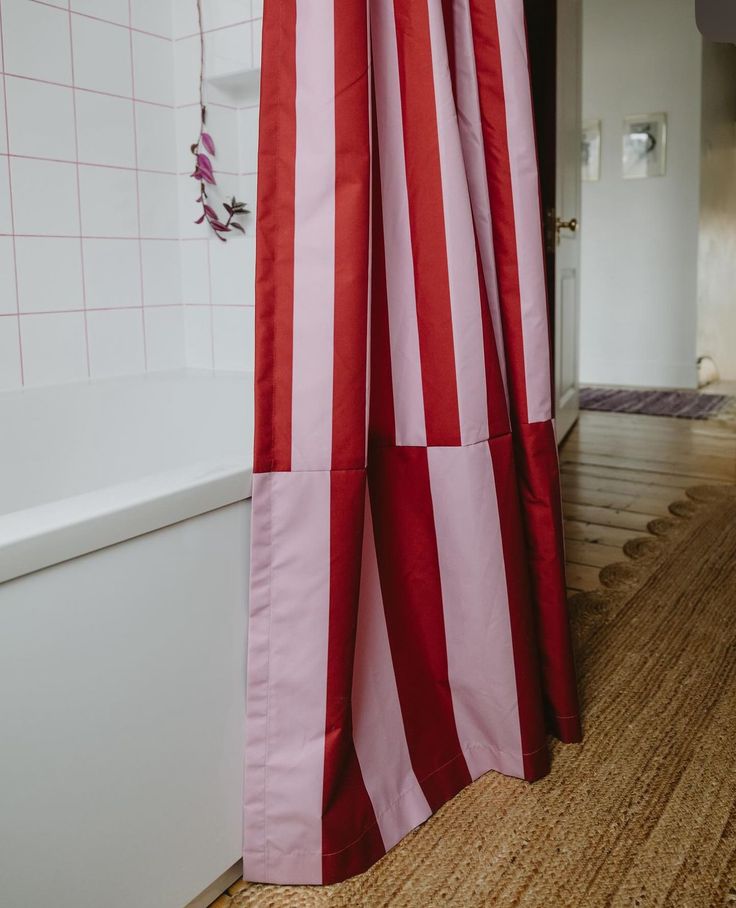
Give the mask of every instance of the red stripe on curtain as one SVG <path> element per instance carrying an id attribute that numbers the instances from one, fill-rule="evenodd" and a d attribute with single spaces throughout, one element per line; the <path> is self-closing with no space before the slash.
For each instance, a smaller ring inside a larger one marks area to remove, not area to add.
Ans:
<path id="1" fill-rule="evenodd" d="M 351 700 L 353 681 L 364 522 L 365 474 L 361 469 L 330 472 L 331 497 L 330 512 L 330 590 L 322 828 L 323 858 L 323 882 L 328 883 L 357 873 L 380 857 L 385 851 L 373 807 L 364 783 L 354 745 Z M 352 848 L 346 843 L 359 843 L 359 847 Z"/>
<path id="2" fill-rule="evenodd" d="M 369 123 L 370 119 L 367 10 L 365 3 L 334 1 L 335 73 L 335 263 L 334 354 L 332 444 L 332 469 L 348 469 L 365 466 L 368 298 L 370 181 L 371 176 Z"/>
<path id="3" fill-rule="evenodd" d="M 460 443 L 460 428 L 447 257 L 433 68 L 428 9 L 425 3 L 418 3 L 413 0 L 395 0 L 394 7 L 403 125 L 407 183 L 424 401 L 427 444 L 451 445 Z"/>
<path id="4" fill-rule="evenodd" d="M 379 147 L 374 116 L 373 127 L 373 183 L 372 236 L 371 343 L 369 438 L 370 444 L 387 445 L 395 444 L 396 437 L 389 327 L 388 297 L 387 292 Z"/>
<path id="5" fill-rule="evenodd" d="M 267 4 L 264 12 L 263 31 L 262 87 L 259 134 L 259 165 L 257 219 L 256 298 L 257 302 L 255 341 L 255 424 L 254 471 L 289 470 L 291 463 L 291 425 L 293 325 L 295 157 L 296 151 L 296 0 L 283 0 L 276 4 Z"/>
<path id="6" fill-rule="evenodd" d="M 517 432 L 516 456 L 524 506 L 527 536 L 531 542 L 526 553 L 537 607 L 537 630 L 546 698 L 548 703 L 548 724 L 553 733 L 564 742 L 578 742 L 582 737 L 576 683 L 572 642 L 569 627 L 566 595 L 564 541 L 557 447 L 552 423 L 547 421 L 519 426 Z"/>
<path id="7" fill-rule="evenodd" d="M 471 780 L 458 737 L 450 689 L 440 573 L 429 473 L 427 448 L 399 447 L 374 449 L 369 456 L 369 485 L 378 565 L 393 663 L 412 766 L 430 806 L 434 811 Z"/>
<path id="8" fill-rule="evenodd" d="M 469 0 L 471 16 L 483 140 L 485 150 L 487 182 L 491 204 L 493 241 L 506 355 L 506 366 L 512 401 L 512 411 L 521 423 L 527 421 L 525 364 L 519 279 L 519 263 L 517 254 L 515 217 L 507 134 L 506 108 L 498 28 L 494 4 L 488 0 Z"/>

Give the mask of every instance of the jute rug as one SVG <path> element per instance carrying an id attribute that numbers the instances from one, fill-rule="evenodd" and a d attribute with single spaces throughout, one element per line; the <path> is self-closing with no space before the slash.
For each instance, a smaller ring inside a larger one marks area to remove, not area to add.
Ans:
<path id="1" fill-rule="evenodd" d="M 673 516 L 652 522 L 649 536 L 633 540 L 624 548 L 630 560 L 602 569 L 602 589 L 572 599 L 586 737 L 582 745 L 554 745 L 552 774 L 532 785 L 491 773 L 477 780 L 361 877 L 327 888 L 265 886 L 239 883 L 214 904 L 219 908 L 311 908 L 322 905 L 338 908 L 409 908 L 505 906 L 671 906 L 695 908 L 736 904 L 736 498 L 730 488 L 690 489 L 688 501 L 672 505 Z"/>

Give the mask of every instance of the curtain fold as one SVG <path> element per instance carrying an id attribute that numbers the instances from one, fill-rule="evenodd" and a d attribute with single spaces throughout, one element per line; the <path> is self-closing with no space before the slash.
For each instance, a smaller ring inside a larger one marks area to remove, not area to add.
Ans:
<path id="1" fill-rule="evenodd" d="M 252 881 L 330 884 L 362 871 L 472 780 L 491 769 L 532 781 L 548 772 L 547 731 L 569 742 L 581 736 L 566 610 L 562 526 L 550 383 L 550 353 L 538 183 L 522 0 L 265 0 L 263 35 L 256 280 L 256 412 L 244 800 L 244 876 Z"/>

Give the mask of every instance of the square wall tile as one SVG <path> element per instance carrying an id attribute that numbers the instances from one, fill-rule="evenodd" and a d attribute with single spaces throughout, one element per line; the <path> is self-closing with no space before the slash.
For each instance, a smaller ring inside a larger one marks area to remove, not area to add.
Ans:
<path id="1" fill-rule="evenodd" d="M 255 283 L 256 249 L 255 231 L 251 230 L 242 240 L 245 277 L 246 304 L 250 306 L 255 306 Z"/>
<path id="2" fill-rule="evenodd" d="M 109 308 L 141 306 L 140 253 L 138 239 L 85 239 L 83 242 L 85 287 L 88 308 Z"/>
<path id="3" fill-rule="evenodd" d="M 209 76 L 215 76 L 230 73 L 237 70 L 248 69 L 253 66 L 253 48 L 251 28 L 251 23 L 247 22 L 217 31 L 207 33 L 205 37 L 205 49 L 206 71 Z"/>
<path id="4" fill-rule="evenodd" d="M 252 371 L 254 366 L 254 310 L 250 307 L 213 307 L 213 337 L 215 369 L 231 371 Z"/>
<path id="5" fill-rule="evenodd" d="M 3 89 L 3 81 L 6 77 L 4 75 L 0 75 L 0 154 L 4 154 L 7 153 L 7 144 L 5 96 L 5 92 Z"/>
<path id="6" fill-rule="evenodd" d="M 209 304 L 210 293 L 209 282 L 208 247 L 209 239 L 180 241 L 180 268 L 182 283 L 182 303 L 187 304 Z"/>
<path id="7" fill-rule="evenodd" d="M 16 232 L 20 234 L 34 234 L 72 236 L 79 236 L 79 225 L 76 166 L 72 164 L 17 158 L 10 160 Z"/>
<path id="8" fill-rule="evenodd" d="M 153 307 L 144 310 L 148 369 L 154 371 L 182 368 L 185 364 L 184 307 L 176 307 Z"/>
<path id="9" fill-rule="evenodd" d="M 17 316 L 5 316 L 0 318 L 0 390 L 10 390 L 20 387 L 21 381 L 20 347 L 18 321 Z"/>
<path id="10" fill-rule="evenodd" d="M 174 49 L 175 77 L 174 93 L 175 97 L 175 103 L 177 107 L 188 104 L 197 104 L 199 95 L 200 51 L 200 43 L 198 34 L 175 42 Z"/>
<path id="11" fill-rule="evenodd" d="M 257 209 L 257 174 L 248 174 L 240 176 L 239 195 L 240 199 L 248 206 L 248 213 L 240 220 L 247 232 L 255 234 L 255 216 Z"/>
<path id="12" fill-rule="evenodd" d="M 257 164 L 259 125 L 259 106 L 243 108 L 238 112 L 239 128 L 239 173 L 255 173 L 257 169 Z"/>
<path id="13" fill-rule="evenodd" d="M 84 305 L 80 240 L 74 239 L 39 237 L 16 237 L 16 261 L 20 312 L 34 312 L 55 310 L 83 309 Z"/>
<path id="14" fill-rule="evenodd" d="M 249 20 L 251 16 L 251 0 L 203 0 L 203 24 L 205 30 L 230 26 Z"/>
<path id="15" fill-rule="evenodd" d="M 133 28 L 171 39 L 173 35 L 173 5 L 195 7 L 195 3 L 182 2 L 182 0 L 145 0 L 131 0 L 131 24 Z"/>
<path id="16" fill-rule="evenodd" d="M 145 371 L 145 365 L 142 310 L 116 310 L 87 312 L 87 324 L 90 360 L 90 373 L 92 377 L 103 377 L 128 374 L 136 374 Z"/>
<path id="17" fill-rule="evenodd" d="M 186 360 L 187 368 L 194 368 L 213 369 L 212 330 L 212 309 L 208 306 L 186 306 L 184 310 L 185 320 Z"/>
<path id="18" fill-rule="evenodd" d="M 6 83 L 7 99 L 8 127 L 11 154 L 76 160 L 76 147 L 74 129 L 74 105 L 72 89 L 19 78 L 7 77 Z"/>
<path id="19" fill-rule="evenodd" d="M 2 0 L 5 61 L 6 72 L 28 77 L 71 85 L 72 73 L 69 31 L 69 15 L 67 11 L 27 0 Z"/>
<path id="20" fill-rule="evenodd" d="M 187 175 L 178 175 L 177 180 L 178 212 L 178 234 L 180 238 L 191 239 L 207 239 L 211 234 L 210 228 L 205 224 L 196 224 L 195 222 L 201 214 L 201 206 L 196 200 L 199 194 L 199 187 L 196 181 Z"/>
<path id="21" fill-rule="evenodd" d="M 9 236 L 0 236 L 0 315 L 8 313 L 15 313 L 17 309 L 13 239 Z"/>
<path id="22" fill-rule="evenodd" d="M 87 367 L 84 312 L 75 312 L 20 316 L 25 385 L 55 384 L 87 378 Z"/>
<path id="23" fill-rule="evenodd" d="M 72 22 L 75 84 L 79 87 L 107 92 L 128 97 L 132 96 L 130 44 L 129 32 L 126 28 L 82 16 L 72 16 Z"/>
<path id="24" fill-rule="evenodd" d="M 9 170 L 9 159 L 6 157 L 0 157 L 0 234 L 8 234 L 13 233 L 12 222 Z"/>
<path id="25" fill-rule="evenodd" d="M 137 99 L 173 106 L 174 102 L 174 64 L 173 47 L 170 41 L 145 34 L 134 32 L 132 36 L 135 86 L 135 95 Z"/>
<path id="26" fill-rule="evenodd" d="M 196 7 L 194 3 L 183 3 L 175 0 L 174 4 L 173 19 L 173 30 L 175 40 L 194 35 L 198 30 L 198 17 Z"/>
<path id="27" fill-rule="evenodd" d="M 170 239 L 178 238 L 178 214 L 177 179 L 175 175 L 141 172 L 139 176 L 141 235 L 145 237 L 165 238 Z"/>
<path id="28" fill-rule="evenodd" d="M 94 16 L 100 19 L 128 26 L 129 20 L 129 7 L 128 0 L 71 0 L 71 9 L 77 12 Z"/>
<path id="29" fill-rule="evenodd" d="M 243 259 L 244 243 L 241 237 L 236 236 L 229 239 L 224 243 L 216 239 L 210 240 L 210 263 L 212 304 L 219 306 L 245 306 L 249 301 L 246 285 L 246 271 Z"/>
<path id="30" fill-rule="evenodd" d="M 134 237 L 138 235 L 137 194 L 136 174 L 132 171 L 115 169 L 108 167 L 80 166 L 79 171 L 81 206 L 82 232 L 86 236 L 119 237 Z"/>
<path id="31" fill-rule="evenodd" d="M 262 35 L 262 21 L 259 17 L 252 22 L 252 64 L 253 68 L 260 69 L 261 65 Z"/>
<path id="32" fill-rule="evenodd" d="M 79 160 L 88 163 L 135 167 L 135 155 L 133 109 L 133 101 L 84 91 L 76 91 L 76 98 L 79 151 Z"/>
<path id="33" fill-rule="evenodd" d="M 181 108 L 177 108 L 176 113 L 177 156 L 176 167 L 178 173 L 192 173 L 194 166 L 194 158 L 190 147 L 198 138 L 200 127 L 200 110 L 198 104 Z"/>
<path id="34" fill-rule="evenodd" d="M 141 246 L 143 277 L 143 291 L 145 306 L 177 305 L 181 303 L 181 282 L 179 244 L 179 240 L 143 240 Z"/>
<path id="35" fill-rule="evenodd" d="M 263 14 L 263 0 L 251 0 L 252 6 L 252 18 L 262 18 Z"/>
<path id="36" fill-rule="evenodd" d="M 138 166 L 143 169 L 157 170 L 176 173 L 176 134 L 174 110 L 156 105 L 135 102 L 138 148 Z"/>

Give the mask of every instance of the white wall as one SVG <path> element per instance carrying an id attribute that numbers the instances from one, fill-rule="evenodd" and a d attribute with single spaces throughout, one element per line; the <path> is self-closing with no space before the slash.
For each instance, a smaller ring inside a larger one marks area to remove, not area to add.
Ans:
<path id="1" fill-rule="evenodd" d="M 2 42 L 0 98 L 0 388 L 50 383 L 182 365 L 184 332 L 179 283 L 171 5 L 168 1 L 116 0 L 104 4 L 103 12 L 93 0 L 41 3 L 30 0 L 0 0 Z"/>
<path id="2" fill-rule="evenodd" d="M 581 275 L 580 376 L 582 383 L 693 387 L 696 383 L 696 290 L 699 190 L 701 39 L 695 25 L 693 0 L 583 0 L 583 117 L 602 120 L 601 181 L 583 183 L 581 215 Z M 622 121 L 625 115 L 660 112 L 668 115 L 667 167 L 666 176 L 624 181 L 621 166 Z"/>
<path id="3" fill-rule="evenodd" d="M 254 218 L 246 218 L 247 236 L 223 244 L 211 239 L 206 226 L 195 226 L 197 186 L 191 178 L 190 144 L 196 140 L 199 55 L 195 0 L 71 0 L 69 9 L 66 0 L 0 0 L 0 389 L 181 367 L 252 369 L 253 356 Z M 218 144 L 217 177 L 223 191 L 255 205 L 257 95 L 209 89 L 209 126 Z M 207 68 L 210 75 L 259 65 L 261 0 L 204 0 Z"/>
<path id="4" fill-rule="evenodd" d="M 736 46 L 703 41 L 702 115 L 701 199 L 698 274 L 698 354 L 710 356 L 715 362 L 722 379 L 736 380 Z"/>

